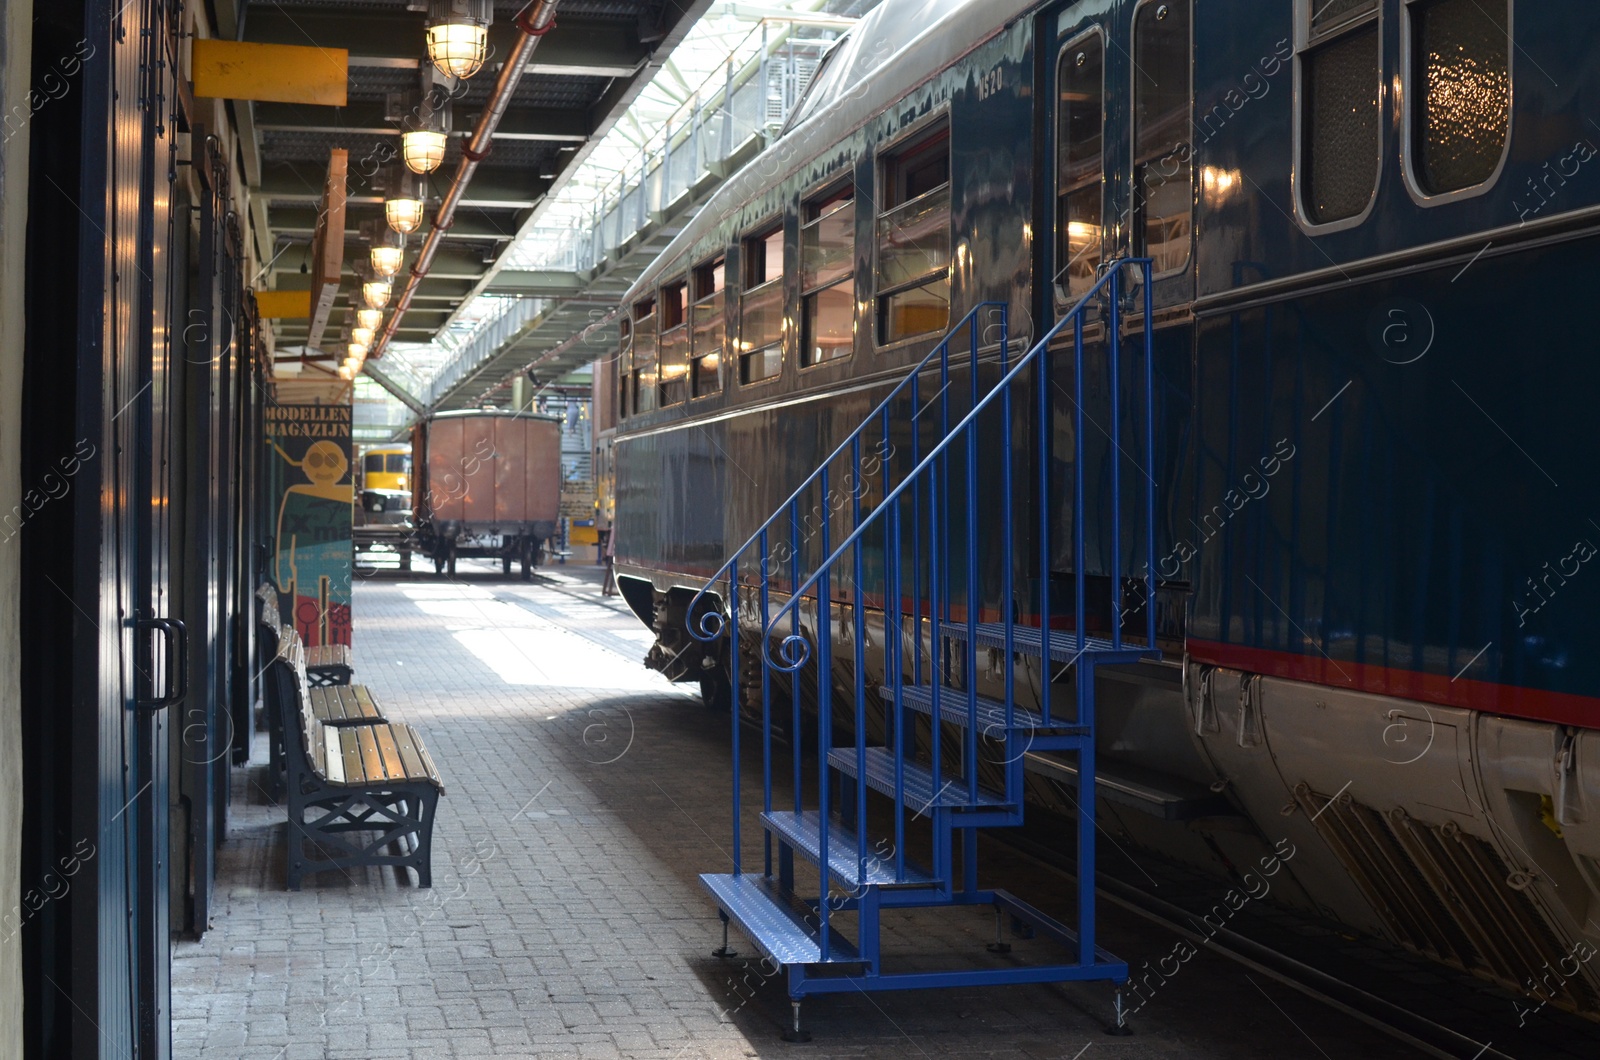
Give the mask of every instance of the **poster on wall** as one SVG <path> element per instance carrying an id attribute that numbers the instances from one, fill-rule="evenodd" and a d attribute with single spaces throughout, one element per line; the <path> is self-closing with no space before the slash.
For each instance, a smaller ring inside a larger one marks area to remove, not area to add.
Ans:
<path id="1" fill-rule="evenodd" d="M 291 404 L 266 407 L 267 480 L 274 513 L 268 573 L 279 593 L 281 615 L 294 626 L 305 645 L 351 644 L 351 588 L 353 504 L 351 406 L 347 404 Z"/>

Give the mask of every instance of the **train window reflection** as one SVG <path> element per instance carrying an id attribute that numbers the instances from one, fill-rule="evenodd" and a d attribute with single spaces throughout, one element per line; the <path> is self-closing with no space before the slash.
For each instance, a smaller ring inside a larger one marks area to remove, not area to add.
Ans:
<path id="1" fill-rule="evenodd" d="M 1415 0 L 1408 7 L 1413 85 L 1408 86 L 1413 176 L 1422 191 L 1433 196 L 1471 188 L 1489 181 L 1499 166 L 1509 135 L 1511 86 L 1510 75 L 1509 0 Z"/>
<path id="2" fill-rule="evenodd" d="M 1055 281 L 1062 293 L 1071 299 L 1083 295 L 1094 285 L 1104 252 L 1102 219 L 1103 177 L 1104 62 L 1102 37 L 1096 32 L 1064 47 L 1058 62 L 1056 269 Z"/>
<path id="3" fill-rule="evenodd" d="M 692 396 L 698 397 L 721 392 L 720 366 L 724 343 L 725 264 L 723 259 L 718 258 L 695 269 L 693 273 L 691 319 Z"/>
<path id="4" fill-rule="evenodd" d="M 1192 177 L 1192 146 L 1188 138 L 1191 102 L 1190 0 L 1152 1 L 1141 6 L 1135 16 L 1133 58 L 1136 234 L 1142 254 L 1151 258 L 1153 274 L 1180 271 L 1189 261 L 1192 231 L 1193 190 Z"/>
<path id="5" fill-rule="evenodd" d="M 784 302 L 783 283 L 783 241 L 781 225 L 774 227 L 746 240 L 743 253 L 743 282 L 740 304 L 739 362 L 741 383 L 753 383 L 777 376 L 781 368 Z"/>
<path id="6" fill-rule="evenodd" d="M 617 358 L 617 367 L 616 416 L 618 420 L 628 417 L 632 412 L 630 399 L 632 390 L 635 384 L 632 372 L 632 341 L 631 320 L 625 316 L 619 323 L 619 346 Z"/>
<path id="7" fill-rule="evenodd" d="M 1378 180 L 1380 122 L 1379 97 L 1381 80 L 1378 6 L 1375 0 L 1302 0 L 1310 25 L 1307 44 L 1300 54 L 1300 207 L 1311 223 L 1323 224 L 1360 216 L 1371 202 Z"/>
<path id="8" fill-rule="evenodd" d="M 652 298 L 636 304 L 634 308 L 633 347 L 633 367 L 634 385 L 632 391 L 633 410 L 635 414 L 653 410 L 657 407 L 659 378 L 656 341 L 657 333 L 656 305 Z"/>
<path id="9" fill-rule="evenodd" d="M 850 355 L 854 346 L 854 284 L 855 206 L 852 189 L 844 189 L 808 204 L 801 234 L 802 337 L 801 364 L 802 368 Z"/>
<path id="10" fill-rule="evenodd" d="M 687 326 L 687 285 L 682 279 L 662 286 L 659 309 L 660 335 L 658 346 L 659 368 L 660 404 L 663 408 L 686 400 L 688 389 L 688 376 L 689 330 Z"/>
<path id="11" fill-rule="evenodd" d="M 877 295 L 877 328 L 880 345 L 927 333 L 943 332 L 949 323 L 951 222 L 949 140 L 948 128 L 941 126 L 882 159 L 883 196 L 876 222 L 877 252 L 875 283 Z"/>

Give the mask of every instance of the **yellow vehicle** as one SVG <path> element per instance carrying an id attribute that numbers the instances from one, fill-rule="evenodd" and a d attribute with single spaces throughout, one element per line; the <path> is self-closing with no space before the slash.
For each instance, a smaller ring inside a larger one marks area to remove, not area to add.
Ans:
<path id="1" fill-rule="evenodd" d="M 410 444 L 390 444 L 370 447 L 364 451 L 360 461 L 359 512 L 358 523 L 362 525 L 403 523 L 408 520 L 412 506 L 412 453 Z"/>
<path id="2" fill-rule="evenodd" d="M 362 457 L 361 470 L 362 477 L 360 485 L 363 490 L 409 491 L 411 486 L 411 448 L 409 444 L 367 447 Z"/>

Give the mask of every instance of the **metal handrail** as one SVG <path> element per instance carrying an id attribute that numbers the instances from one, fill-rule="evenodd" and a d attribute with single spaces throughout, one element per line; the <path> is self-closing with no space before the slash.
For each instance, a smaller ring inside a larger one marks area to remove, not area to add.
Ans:
<path id="1" fill-rule="evenodd" d="M 947 356 L 950 341 L 965 328 L 974 322 L 977 314 L 985 308 L 998 309 L 1002 312 L 1002 334 L 1004 329 L 1005 302 L 985 301 L 973 307 L 917 365 L 890 392 L 851 433 L 778 507 L 704 584 L 690 601 L 688 614 L 694 615 L 701 600 L 717 581 L 730 572 L 750 548 L 763 538 L 764 534 L 807 489 L 820 481 L 826 496 L 827 467 L 848 448 L 859 443 L 862 433 L 887 412 L 889 404 L 909 386 L 914 390 L 917 377 L 935 356 Z M 722 634 L 726 621 L 721 611 L 707 610 L 700 618 L 698 632 L 694 621 L 689 623 L 689 633 L 701 642 L 710 642 Z M 855 464 L 859 467 L 859 451 Z"/>
<path id="2" fill-rule="evenodd" d="M 760 690 L 766 876 L 773 874 L 773 687 L 788 674 L 794 825 L 809 828 L 818 866 L 813 932 L 823 964 L 833 954 L 831 911 L 854 905 L 869 965 L 877 960 L 876 883 L 923 889 L 900 904 L 956 901 L 954 835 L 962 835 L 961 892 L 977 896 L 976 827 L 1020 824 L 1024 780 L 1014 673 L 1019 656 L 1037 656 L 1042 666 L 1037 713 L 1047 747 L 1072 749 L 1078 756 L 1079 924 L 1073 944 L 1081 967 L 1094 966 L 1094 667 L 1156 656 L 1155 564 L 1145 565 L 1145 644 L 1124 646 L 1122 382 L 1124 272 L 1134 268 L 1141 279 L 1143 383 L 1126 397 L 1143 412 L 1139 448 L 1154 454 L 1154 337 L 1150 258 L 1111 261 L 1091 288 L 1019 358 L 1011 360 L 1006 305 L 977 305 L 923 358 L 693 597 L 689 613 L 690 634 L 705 642 L 727 629 L 732 653 L 732 871 L 742 873 L 741 561 L 759 568 Z M 1110 397 L 1109 560 L 1112 578 L 1109 637 L 1090 637 L 1087 629 L 1085 326 L 1090 307 L 1105 297 L 1105 372 Z M 927 814 L 933 834 L 931 875 L 912 875 L 905 864 L 906 813 L 894 814 L 893 875 L 867 847 L 867 571 L 869 531 L 882 532 L 881 603 L 885 748 L 873 748 L 877 786 L 917 820 Z M 1051 598 L 1052 536 L 1058 514 L 1054 481 L 1052 344 L 1071 327 L 1075 394 L 1072 502 L 1073 636 L 1056 639 Z M 1032 471 L 1037 492 L 1037 551 L 1037 614 L 1026 621 L 1016 613 L 1014 486 L 1014 410 L 1035 415 Z M 883 463 L 881 499 L 863 514 L 862 442 L 880 427 L 886 443 L 895 427 L 910 434 L 909 470 L 895 480 L 891 460 Z M 856 893 L 837 900 L 831 773 L 852 774 L 857 788 L 840 815 L 855 818 Z M 983 602 L 978 543 L 993 529 L 980 523 L 980 502 L 999 508 L 997 557 L 1001 592 L 1000 619 L 979 623 Z M 833 747 L 834 652 L 850 651 L 853 746 Z M 997 724 L 1005 731 L 1004 796 L 979 789 L 978 740 Z M 800 500 L 814 487 L 826 498 L 819 528 L 821 561 L 801 577 Z M 986 725 L 980 730 L 978 660 L 979 637 L 1003 653 L 1004 704 L 984 703 Z M 999 413 L 999 495 L 979 486 L 980 415 Z M 952 426 L 950 345 L 966 330 L 970 335 L 968 408 Z M 816 768 L 807 776 L 802 746 L 803 669 L 816 654 Z M 984 393 L 980 383 L 980 309 L 999 308 L 998 378 Z M 835 545 L 832 518 L 845 512 L 830 494 L 833 463 L 847 453 L 852 461 L 848 533 Z M 782 604 L 773 609 L 772 536 L 782 536 L 785 515 L 793 554 Z M 1075 665 L 1075 712 L 1070 720 L 1052 718 L 1052 671 Z M 905 724 L 909 686 L 919 690 L 914 709 L 928 711 L 928 763 L 912 762 L 915 728 Z M 960 776 L 943 781 L 945 721 L 964 723 Z M 1142 547 L 1153 559 L 1155 547 L 1155 480 L 1145 474 Z M 1031 373 L 1036 404 L 1013 409 L 1012 388 Z M 727 610 L 695 611 L 725 576 Z M 850 552 L 849 595 L 835 599 L 834 579 Z M 937 369 L 939 390 L 924 406 L 921 400 L 922 375 Z M 950 455 L 964 453 L 964 488 L 952 489 Z M 802 609 L 815 601 L 815 629 L 803 636 Z M 937 437 L 922 454 L 921 428 L 931 420 Z M 815 790 L 815 818 L 803 818 L 805 790 Z M 784 886 L 794 887 L 792 860 L 779 867 Z M 910 417 L 890 418 L 902 398 L 909 399 Z M 964 596 L 964 616 L 956 615 L 956 597 Z"/>
<path id="3" fill-rule="evenodd" d="M 1147 267 L 1151 259 L 1139 258 L 1126 258 L 1110 263 L 1104 274 L 1086 294 L 1025 354 L 955 427 L 946 432 L 944 436 L 929 452 L 875 508 L 865 521 L 861 522 L 848 537 L 836 547 L 805 582 L 799 586 L 797 592 L 780 608 L 763 630 L 769 638 L 785 612 L 797 607 L 804 594 L 826 577 L 828 569 L 849 549 L 858 542 L 862 534 L 888 506 L 902 494 L 935 460 L 943 455 L 957 435 L 968 430 L 970 426 L 995 398 L 1003 394 L 1008 399 L 1009 384 L 1044 351 L 1068 323 L 1073 323 L 1079 333 L 1076 338 L 1077 352 L 1077 367 L 1081 392 L 1082 354 L 1082 315 L 1090 300 L 1109 286 L 1115 295 L 1118 285 L 1116 278 L 1123 267 L 1135 265 Z M 786 638 L 779 646 L 786 663 L 790 663 L 788 647 L 791 640 L 797 640 L 806 653 L 789 665 L 773 663 L 775 667 L 787 672 L 804 664 L 809 657 L 809 648 L 802 638 Z M 1117 367 L 1115 352 L 1119 339 L 1113 329 L 1111 340 L 1114 353 L 1110 360 L 1114 399 Z M 1080 610 L 1078 626 L 1079 649 L 1084 648 L 1084 633 L 1080 594 Z M 1083 475 L 1074 476 L 1080 507 L 1082 502 Z M 1113 439 L 1117 438 L 1118 415 L 1115 399 L 1113 405 Z M 1112 540 L 1115 557 L 1120 555 L 1119 534 L 1114 530 Z M 1117 492 L 1117 461 L 1112 461 L 1113 493 Z M 1080 401 L 1077 405 L 1079 437 L 1081 437 L 1082 406 Z M 1151 625 L 1150 642 L 1154 641 L 1154 612 L 1152 607 L 1149 617 Z M 1120 513 L 1113 511 L 1113 527 L 1120 529 Z M 1078 545 L 1082 545 L 1082 526 L 1074 527 Z M 1121 647 L 1120 628 L 1113 627 L 1116 645 Z M 1149 285 L 1147 281 L 1144 285 L 1146 301 L 1149 301 Z M 1082 577 L 1081 564 L 1075 563 L 1080 581 Z M 1147 322 L 1146 331 L 1147 344 L 1152 335 Z M 829 462 L 842 450 L 843 446 L 828 458 Z M 713 580 L 727 570 L 726 565 Z M 826 463 L 818 472 L 825 473 Z M 1114 558 L 1113 567 L 1120 567 Z M 793 495 L 785 505 L 796 499 Z"/>

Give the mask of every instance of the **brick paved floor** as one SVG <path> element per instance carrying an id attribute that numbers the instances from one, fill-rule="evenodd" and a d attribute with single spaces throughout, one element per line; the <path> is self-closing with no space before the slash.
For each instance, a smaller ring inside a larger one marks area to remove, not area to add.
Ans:
<path id="1" fill-rule="evenodd" d="M 174 1051 L 178 1057 L 618 1057 L 667 1060 L 732 1057 L 1259 1058 L 1310 1056 L 1381 1058 L 1415 1055 L 1278 985 L 1203 953 L 1140 1014 L 1137 1037 L 1117 1039 L 1101 1033 L 1111 994 L 1105 986 L 1049 986 L 838 996 L 806 1003 L 813 1044 L 795 1047 L 777 1039 L 788 1008 L 780 980 L 767 980 L 757 964 L 712 959 L 721 929 L 695 874 L 725 869 L 729 831 L 727 720 L 638 665 L 650 636 L 619 603 L 601 600 L 593 566 L 554 567 L 535 584 L 502 581 L 464 562 L 458 579 L 376 579 L 358 583 L 354 601 L 357 679 L 372 686 L 391 716 L 420 727 L 448 784 L 435 835 L 434 888 L 421 891 L 393 870 L 320 874 L 296 894 L 284 890 L 284 812 L 265 797 L 259 765 L 238 774 L 229 842 L 221 849 L 214 923 L 204 939 L 176 946 L 173 971 Z M 886 917 L 885 941 L 907 965 L 984 959 L 992 921 L 986 912 L 945 910 Z M 1170 952 L 1175 937 L 1111 910 L 1102 939 L 1132 964 Z M 1017 892 L 1057 912 L 1071 891 L 1062 881 L 1002 853 L 984 864 Z"/>

